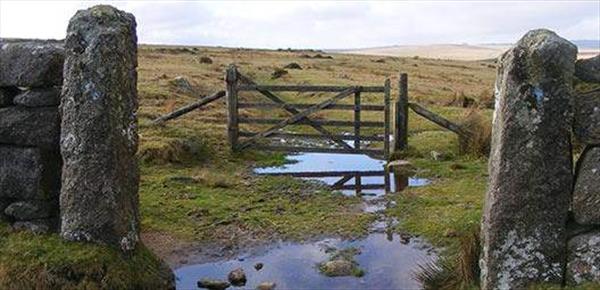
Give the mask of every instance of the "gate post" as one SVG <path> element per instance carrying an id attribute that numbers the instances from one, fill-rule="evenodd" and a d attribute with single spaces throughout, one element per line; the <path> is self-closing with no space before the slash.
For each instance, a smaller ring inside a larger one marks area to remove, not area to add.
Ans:
<path id="1" fill-rule="evenodd" d="M 400 73 L 399 78 L 399 97 L 395 105 L 395 111 L 394 144 L 393 149 L 394 151 L 407 149 L 408 129 L 408 102 L 407 73 Z"/>
<path id="2" fill-rule="evenodd" d="M 225 75 L 226 89 L 227 117 L 227 123 L 228 141 L 231 147 L 232 151 L 237 151 L 237 146 L 239 133 L 238 116 L 238 105 L 237 88 L 238 76 L 237 69 L 235 65 L 231 64 L 228 68 Z"/>
<path id="3" fill-rule="evenodd" d="M 384 89 L 384 135 L 384 158 L 389 161 L 390 153 L 390 122 L 391 124 L 390 115 L 390 105 L 391 89 L 390 80 L 389 78 L 385 80 Z"/>

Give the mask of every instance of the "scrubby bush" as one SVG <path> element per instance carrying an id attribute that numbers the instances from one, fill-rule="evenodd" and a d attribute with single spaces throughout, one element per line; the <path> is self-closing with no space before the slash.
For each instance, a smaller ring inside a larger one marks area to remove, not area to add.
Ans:
<path id="1" fill-rule="evenodd" d="M 203 56 L 198 59 L 198 61 L 199 63 L 204 64 L 212 64 L 213 62 L 214 61 L 210 58 L 211 57 Z"/>
<path id="2" fill-rule="evenodd" d="M 467 112 L 463 122 L 460 125 L 465 132 L 467 136 L 459 136 L 459 153 L 465 155 L 472 155 L 477 157 L 488 156 L 491 148 L 491 136 L 492 130 L 491 121 L 487 118 L 477 109 L 473 108 Z"/>
<path id="3" fill-rule="evenodd" d="M 172 139 L 169 138 L 165 139 L 142 141 L 138 154 L 140 161 L 150 164 L 160 164 L 177 163 L 179 164 L 194 161 L 201 161 L 207 158 L 207 145 L 195 139 Z"/>

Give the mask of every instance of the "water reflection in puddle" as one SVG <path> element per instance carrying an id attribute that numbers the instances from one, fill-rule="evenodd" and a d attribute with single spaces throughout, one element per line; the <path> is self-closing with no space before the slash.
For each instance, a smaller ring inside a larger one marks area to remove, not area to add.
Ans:
<path id="1" fill-rule="evenodd" d="M 291 155 L 287 158 L 292 162 L 283 166 L 259 168 L 255 169 L 255 173 L 267 175 L 285 175 L 317 180 L 324 182 L 329 185 L 347 195 L 359 193 L 367 195 L 381 195 L 388 191 L 394 192 L 402 190 L 405 186 L 423 186 L 429 184 L 429 180 L 421 178 L 412 177 L 396 176 L 392 173 L 385 173 L 385 162 L 365 155 L 339 154 L 315 153 L 305 153 L 303 154 Z"/>
<path id="2" fill-rule="evenodd" d="M 336 239 L 328 239 L 307 243 L 280 243 L 270 246 L 260 253 L 247 254 L 241 258 L 224 261 L 186 266 L 176 270 L 177 289 L 196 289 L 196 283 L 201 278 L 225 279 L 231 270 L 242 267 L 247 274 L 248 282 L 242 289 L 255 289 L 260 282 L 275 282 L 278 289 L 415 289 L 421 287 L 413 276 L 419 265 L 436 259 L 436 254 L 428 244 L 418 238 L 409 238 L 395 234 L 391 230 L 398 221 L 381 216 L 371 227 L 371 233 L 366 238 L 352 241 Z M 392 201 L 383 202 L 382 195 L 387 191 L 398 191 L 407 186 L 420 186 L 428 184 L 430 180 L 411 177 L 407 178 L 385 173 L 383 161 L 360 155 L 311 153 L 288 156 L 292 163 L 279 167 L 259 168 L 254 171 L 259 174 L 288 175 L 319 180 L 348 195 L 359 193 L 363 194 L 366 212 L 377 212 L 394 205 Z M 350 247 L 360 248 L 360 253 L 355 259 L 366 273 L 363 277 L 341 277 L 331 278 L 318 273 L 317 264 L 329 258 L 325 250 L 332 247 L 339 249 Z M 255 263 L 264 263 L 264 268 L 259 271 L 254 270 Z"/>
<path id="3" fill-rule="evenodd" d="M 276 282 L 276 289 L 417 289 L 421 287 L 413 278 L 413 274 L 418 265 L 431 260 L 433 256 L 420 240 L 414 239 L 407 244 L 401 244 L 399 235 L 393 235 L 392 241 L 388 240 L 388 235 L 381 233 L 375 233 L 362 240 L 352 241 L 344 241 L 337 239 L 328 239 L 313 243 L 304 244 L 282 243 L 270 249 L 265 253 L 246 258 L 242 261 L 236 260 L 182 267 L 176 271 L 178 289 L 196 289 L 196 283 L 199 278 L 206 277 L 225 279 L 230 271 L 241 266 L 246 271 L 248 281 L 244 289 L 255 289 L 259 283 L 267 281 Z M 362 252 L 355 258 L 362 268 L 366 270 L 366 274 L 362 277 L 338 277 L 332 278 L 321 275 L 316 267 L 317 264 L 326 260 L 328 256 L 325 250 L 330 247 L 340 248 L 353 247 L 358 247 Z M 253 266 L 257 263 L 264 263 L 264 268 L 257 272 Z"/>

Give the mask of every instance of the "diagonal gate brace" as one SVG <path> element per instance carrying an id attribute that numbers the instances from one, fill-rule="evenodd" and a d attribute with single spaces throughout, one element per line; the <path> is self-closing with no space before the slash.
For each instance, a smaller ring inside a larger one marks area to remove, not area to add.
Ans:
<path id="1" fill-rule="evenodd" d="M 243 149 L 249 146 L 258 140 L 269 136 L 285 126 L 293 124 L 305 118 L 309 115 L 329 106 L 334 103 L 350 95 L 359 90 L 359 87 L 351 87 L 348 89 L 343 91 L 337 95 L 320 103 L 310 107 L 307 109 L 292 116 L 287 119 L 280 122 L 267 130 L 257 134 L 249 138 L 239 145 L 239 149 Z"/>
<path id="2" fill-rule="evenodd" d="M 330 132 L 321 125 L 314 122 L 306 117 L 304 118 L 307 122 L 307 124 L 314 128 L 318 132 L 328 137 L 333 141 L 339 145 L 347 149 L 357 149 L 349 145 L 343 140 L 336 137 Z M 283 105 L 283 109 L 290 113 L 295 114 L 301 113 L 296 108 L 286 103 L 280 98 L 274 94 L 267 90 L 257 89 L 260 93 L 275 103 Z M 241 81 L 251 85 L 256 85 L 256 83 L 249 78 L 239 73 L 238 74 Z"/>

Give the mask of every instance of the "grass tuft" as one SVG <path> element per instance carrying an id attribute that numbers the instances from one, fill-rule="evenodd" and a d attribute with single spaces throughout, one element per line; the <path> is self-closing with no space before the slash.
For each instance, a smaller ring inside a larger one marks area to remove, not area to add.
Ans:
<path id="1" fill-rule="evenodd" d="M 491 121 L 483 115 L 479 109 L 474 108 L 465 113 L 464 121 L 461 123 L 461 127 L 468 132 L 469 137 L 463 137 L 459 138 L 459 152 L 464 155 L 471 155 L 477 157 L 486 157 L 489 155 L 491 146 L 491 136 L 492 130 Z"/>
<path id="2" fill-rule="evenodd" d="M 453 256 L 447 256 L 436 262 L 426 264 L 419 267 L 419 271 L 416 275 L 416 279 L 423 285 L 424 289 L 438 289 L 442 290 L 467 289 L 475 288 L 479 283 L 479 279 L 480 271 L 478 261 L 480 254 L 480 245 L 479 228 L 467 233 L 460 238 L 460 244 L 458 253 Z"/>

